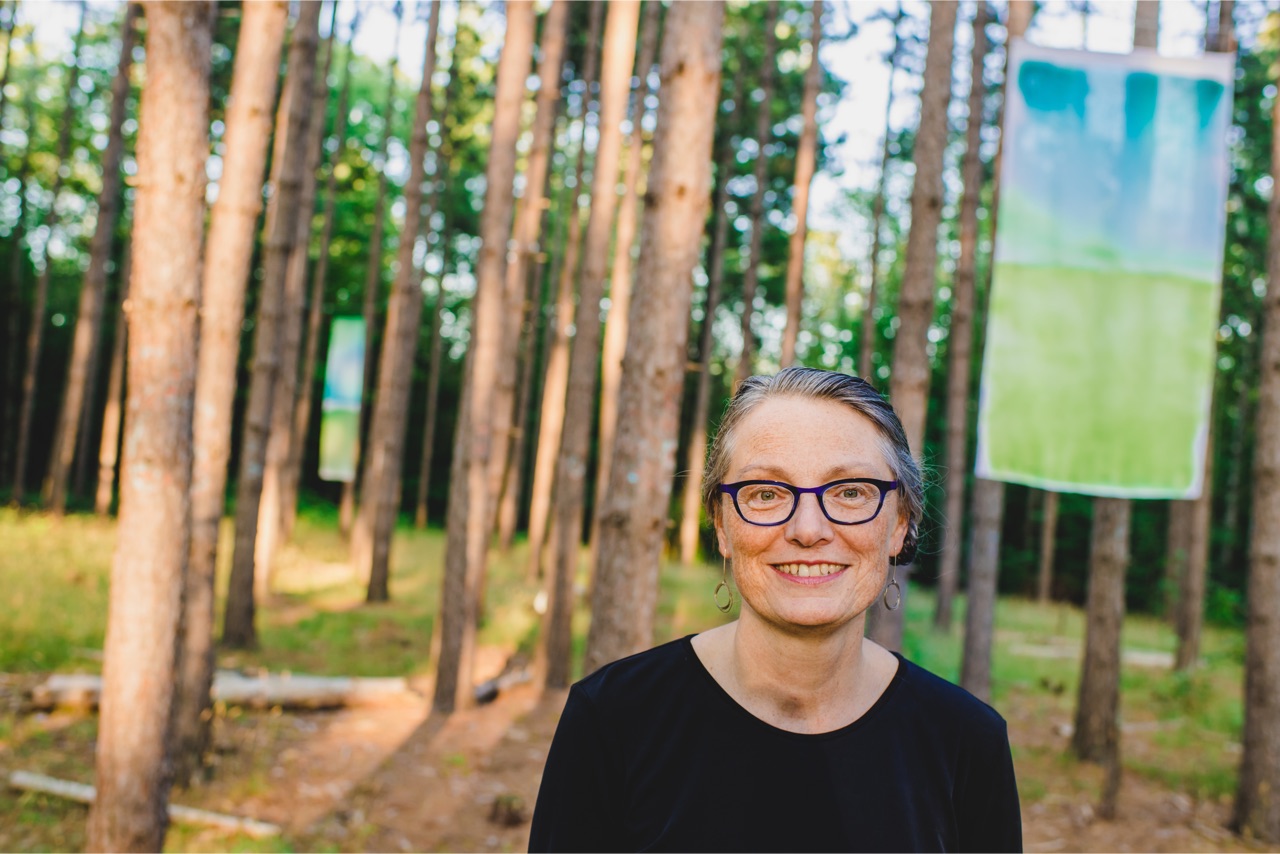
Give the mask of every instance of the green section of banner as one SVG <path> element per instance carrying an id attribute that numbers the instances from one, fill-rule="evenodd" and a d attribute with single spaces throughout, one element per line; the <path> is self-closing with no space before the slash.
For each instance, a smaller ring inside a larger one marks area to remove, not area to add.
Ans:
<path id="1" fill-rule="evenodd" d="M 327 355 L 321 420 L 319 476 L 322 480 L 349 482 L 355 481 L 365 350 L 365 330 L 362 317 L 336 317 L 332 322 Z"/>
<path id="2" fill-rule="evenodd" d="M 995 274 L 1002 287 L 993 291 L 982 408 L 986 476 L 1045 487 L 1073 488 L 1088 484 L 1094 492 L 1123 491 L 1125 495 L 1181 495 L 1197 478 L 1201 418 L 1211 391 L 1217 292 L 1210 283 L 1168 276 L 997 264 Z"/>

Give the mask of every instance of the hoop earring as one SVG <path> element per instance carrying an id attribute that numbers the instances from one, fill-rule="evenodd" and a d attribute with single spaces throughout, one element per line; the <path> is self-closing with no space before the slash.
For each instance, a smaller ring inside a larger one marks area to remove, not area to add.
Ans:
<path id="1" fill-rule="evenodd" d="M 890 580 L 883 593 L 882 597 L 884 606 L 888 611 L 896 611 L 902 602 L 902 593 L 900 585 L 896 580 L 896 569 L 891 568 L 891 575 Z M 891 591 L 893 595 L 891 603 Z"/>
<path id="2" fill-rule="evenodd" d="M 732 610 L 734 599 L 733 592 L 727 581 L 727 559 L 722 556 L 722 578 L 715 588 L 713 594 L 713 600 L 718 610 L 726 614 Z M 727 593 L 727 601 L 722 605 L 718 595 L 722 590 Z"/>

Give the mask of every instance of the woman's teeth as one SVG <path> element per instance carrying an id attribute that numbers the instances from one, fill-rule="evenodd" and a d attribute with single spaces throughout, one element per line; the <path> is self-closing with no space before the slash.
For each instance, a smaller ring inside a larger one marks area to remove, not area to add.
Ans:
<path id="1" fill-rule="evenodd" d="M 774 566 L 779 571 L 793 576 L 806 577 L 827 576 L 843 570 L 846 566 L 837 564 L 819 564 L 815 565 L 805 564 L 779 564 Z"/>

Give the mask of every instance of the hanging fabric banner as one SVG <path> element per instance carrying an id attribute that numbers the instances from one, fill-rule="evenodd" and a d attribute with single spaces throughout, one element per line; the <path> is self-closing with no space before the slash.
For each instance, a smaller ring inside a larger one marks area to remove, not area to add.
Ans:
<path id="1" fill-rule="evenodd" d="M 1227 143 L 1235 59 L 1230 53 L 1171 59 L 1148 51 L 1111 55 L 1042 48 L 1015 40 L 1009 62 L 998 223 L 979 406 L 977 475 L 1061 491 L 1116 497 L 1195 498 L 1201 491 L 1215 361 L 1229 168 Z"/>
<path id="2" fill-rule="evenodd" d="M 332 322 L 326 364 L 320 435 L 319 478 L 330 481 L 350 482 L 355 480 L 355 474 L 366 343 L 364 321 L 359 317 L 336 317 Z"/>

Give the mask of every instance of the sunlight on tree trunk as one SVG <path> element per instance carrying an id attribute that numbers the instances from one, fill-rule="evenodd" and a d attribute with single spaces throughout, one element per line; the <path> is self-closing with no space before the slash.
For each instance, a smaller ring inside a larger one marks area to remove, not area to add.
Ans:
<path id="1" fill-rule="evenodd" d="M 104 410 L 98 459 L 98 475 L 95 493 L 95 515 L 105 516 L 109 513 L 115 490 L 117 464 L 119 456 L 120 434 L 123 418 L 124 392 L 124 369 L 127 334 L 126 312 L 124 308 L 128 295 L 128 285 L 131 272 L 131 247 L 126 245 L 119 277 L 120 290 L 113 339 L 113 350 Z M 193 462 L 193 507 L 195 499 L 195 484 L 198 473 Z"/>
<path id="2" fill-rule="evenodd" d="M 141 97 L 137 151 L 138 184 L 133 249 L 135 259 L 129 306 L 129 384 L 121 482 L 121 509 L 112 568 L 95 768 L 97 796 L 88 816 L 87 848 L 94 851 L 162 851 L 172 770 L 166 756 L 173 695 L 183 582 L 191 531 L 189 486 L 191 477 L 193 400 L 196 380 L 197 305 L 203 225 L 212 34 L 215 6 L 206 2 L 148 5 L 146 78 Z"/>
<path id="3" fill-rule="evenodd" d="M 631 325 L 619 394 L 618 436 L 600 532 L 599 562 L 592 589 L 592 620 L 588 636 L 584 673 L 651 645 L 657 600 L 659 564 L 674 469 L 692 287 L 692 272 L 698 258 L 710 196 L 712 147 L 719 95 L 724 8 L 723 2 L 677 3 L 669 8 L 661 56 L 661 89 L 631 315 Z"/>

